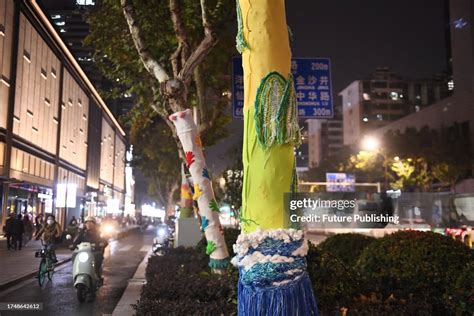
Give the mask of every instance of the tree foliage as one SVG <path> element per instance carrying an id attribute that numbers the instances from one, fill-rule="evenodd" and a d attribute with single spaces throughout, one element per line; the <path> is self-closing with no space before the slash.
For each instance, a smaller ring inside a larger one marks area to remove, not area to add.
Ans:
<path id="1" fill-rule="evenodd" d="M 162 196 L 179 180 L 178 153 L 180 145 L 167 118 L 172 111 L 167 100 L 173 99 L 163 93 L 163 85 L 146 69 L 136 48 L 126 20 L 121 2 L 116 0 L 105 0 L 100 2 L 88 16 L 91 31 L 84 43 L 95 48 L 94 61 L 105 76 L 118 84 L 114 88 L 102 93 L 109 97 L 118 97 L 127 94 L 132 95 L 135 101 L 134 109 L 122 119 L 130 133 L 130 140 L 135 148 L 135 164 L 151 181 L 151 190 L 158 192 Z M 185 83 L 183 92 L 187 107 L 196 107 L 203 146 L 209 146 L 227 136 L 226 124 L 230 121 L 225 111 L 229 103 L 228 96 L 230 61 L 233 47 L 229 30 L 229 26 L 233 21 L 235 13 L 233 4 L 228 0 L 208 0 L 207 5 L 207 18 L 214 34 L 219 40 L 202 61 L 198 62 L 190 81 Z M 134 11 L 148 52 L 163 68 L 169 74 L 175 73 L 177 68 L 184 67 L 186 61 L 199 45 L 204 33 L 200 1 L 190 0 L 178 1 L 158 0 L 135 1 Z M 174 17 L 178 17 L 186 36 L 184 45 L 175 29 Z M 171 10 L 170 5 L 180 4 Z"/>
<path id="2" fill-rule="evenodd" d="M 406 191 L 426 191 L 431 189 L 436 182 L 445 188 L 453 189 L 456 183 L 470 174 L 472 165 L 472 160 L 468 135 L 464 126 L 455 123 L 452 127 L 435 130 L 425 127 L 418 130 L 414 128 L 408 128 L 404 131 L 387 132 L 380 141 L 381 147 L 374 151 L 358 151 L 354 148 L 343 147 L 339 153 L 323 160 L 320 166 L 309 171 L 305 176 L 305 180 L 320 181 L 325 181 L 325 173 L 337 171 L 355 174 L 357 182 L 383 182 L 385 177 L 390 181 L 390 186 L 394 189 L 402 189 Z"/>
<path id="3" fill-rule="evenodd" d="M 238 142 L 236 146 L 230 150 L 229 156 L 233 158 L 230 166 L 223 172 L 223 176 L 225 183 L 222 201 L 230 205 L 234 210 L 238 218 L 239 214 L 239 210 L 242 205 L 243 172 L 243 166 L 241 157 L 242 155 L 242 147 L 241 142 Z"/>

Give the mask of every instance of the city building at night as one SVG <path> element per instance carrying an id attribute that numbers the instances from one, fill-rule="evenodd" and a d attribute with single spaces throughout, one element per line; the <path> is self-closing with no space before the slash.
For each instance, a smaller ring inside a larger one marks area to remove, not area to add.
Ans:
<path id="1" fill-rule="evenodd" d="M 47 13 L 59 34 L 75 58 L 95 87 L 107 92 L 116 86 L 117 88 L 119 83 L 110 81 L 102 75 L 95 62 L 94 57 L 94 47 L 86 45 L 82 43 L 91 30 L 86 20 L 87 13 L 95 8 L 96 1 L 59 0 L 41 0 L 41 5 Z M 123 93 L 122 97 L 114 99 L 106 99 L 107 105 L 116 118 L 127 113 L 134 106 L 134 99 L 130 94 Z"/>
<path id="2" fill-rule="evenodd" d="M 418 112 L 423 108 L 444 98 L 448 95 L 448 84 L 444 80 L 430 79 L 406 79 L 391 72 L 387 67 L 380 67 L 369 78 L 361 80 L 356 80 L 351 83 L 338 94 L 342 97 L 343 131 L 343 137 L 344 145 L 357 145 L 362 136 L 378 128 L 382 127 L 411 113 Z"/>
<path id="3" fill-rule="evenodd" d="M 343 138 L 342 115 L 340 106 L 335 106 L 335 114 L 332 119 L 322 120 L 307 120 L 308 128 L 308 160 L 309 168 L 314 168 L 318 166 L 322 160 L 329 158 L 340 150 L 343 145 Z"/>
<path id="4" fill-rule="evenodd" d="M 0 162 L 2 198 L 2 227 L 9 212 L 29 212 L 33 214 L 54 213 L 62 226 L 73 216 L 99 215 L 106 211 L 123 211 L 125 199 L 125 160 L 126 148 L 125 133 L 48 18 L 36 1 L 18 1 L 8 0 L 0 3 L 0 12 L 6 12 L 0 16 Z"/>
<path id="5" fill-rule="evenodd" d="M 415 128 L 420 129 L 426 126 L 432 129 L 448 128 L 458 135 L 468 140 L 467 142 L 471 144 L 471 148 L 466 148 L 471 154 L 474 153 L 474 112 L 473 108 L 474 98 L 474 27 L 472 23 L 474 22 L 474 4 L 468 0 L 460 0 L 456 1 L 449 1 L 450 31 L 450 64 L 452 64 L 453 76 L 453 82 L 450 84 L 453 90 L 453 95 L 437 102 L 417 112 L 404 117 L 374 131 L 374 135 L 382 136 L 389 131 L 403 131 L 407 128 Z M 467 179 L 458 185 L 459 191 L 474 191 L 474 179 Z"/>

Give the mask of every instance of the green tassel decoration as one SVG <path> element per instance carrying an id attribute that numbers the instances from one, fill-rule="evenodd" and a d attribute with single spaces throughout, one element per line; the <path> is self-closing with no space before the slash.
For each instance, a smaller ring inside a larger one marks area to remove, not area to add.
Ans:
<path id="1" fill-rule="evenodd" d="M 257 92 L 255 104 L 255 112 L 254 116 L 256 125 L 256 132 L 258 141 L 263 148 L 267 149 L 276 144 L 281 145 L 286 144 L 299 145 L 301 142 L 301 138 L 296 109 L 296 99 L 292 74 L 286 80 L 279 72 L 271 72 L 263 78 Z"/>
<path id="2" fill-rule="evenodd" d="M 249 46 L 245 39 L 243 31 L 243 26 L 242 15 L 240 5 L 238 0 L 236 0 L 237 21 L 238 23 L 238 30 L 236 38 L 236 47 L 237 51 L 241 54 L 245 49 L 249 49 Z"/>
<path id="3" fill-rule="evenodd" d="M 220 259 L 214 259 L 210 258 L 209 265 L 210 268 L 215 269 L 224 269 L 228 267 L 230 262 L 229 259 L 230 258 Z"/>

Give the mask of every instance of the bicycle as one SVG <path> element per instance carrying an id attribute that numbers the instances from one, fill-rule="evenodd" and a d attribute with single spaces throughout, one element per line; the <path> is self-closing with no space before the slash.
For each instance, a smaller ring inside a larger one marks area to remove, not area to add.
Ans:
<path id="1" fill-rule="evenodd" d="M 49 249 L 49 245 L 43 243 L 41 239 L 42 249 L 35 252 L 35 256 L 36 258 L 41 257 L 41 261 L 39 267 L 37 278 L 39 283 L 39 286 L 42 287 L 44 283 L 46 276 L 47 276 L 49 281 L 51 281 L 54 273 L 54 263 Z"/>

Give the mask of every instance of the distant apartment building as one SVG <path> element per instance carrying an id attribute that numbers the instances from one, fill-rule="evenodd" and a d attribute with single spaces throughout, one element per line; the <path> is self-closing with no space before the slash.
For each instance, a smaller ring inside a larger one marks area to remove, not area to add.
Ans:
<path id="1" fill-rule="evenodd" d="M 392 122 L 374 131 L 373 135 L 380 137 L 388 131 L 403 131 L 407 128 L 415 128 L 420 129 L 426 126 L 432 129 L 447 128 L 461 137 L 467 137 L 472 147 L 465 149 L 473 155 L 474 151 L 474 23 L 474 3 L 469 0 L 450 0 L 449 5 L 449 25 L 450 51 L 448 55 L 451 56 L 450 63 L 453 73 L 450 88 L 454 89 L 453 95 L 443 99 L 414 113 Z M 469 179 L 458 185 L 457 192 L 474 192 L 474 179 Z"/>
<path id="2" fill-rule="evenodd" d="M 123 211 L 126 192 L 125 169 L 126 140 L 125 133 L 65 44 L 37 2 L 33 0 L 14 1 L 9 0 L 0 2 L 0 79 L 0 156 L 1 220 L 4 225 L 8 213 L 55 214 L 62 226 L 73 216 L 99 215 L 107 210 Z"/>
<path id="3" fill-rule="evenodd" d="M 448 96 L 449 92 L 447 82 L 441 79 L 406 79 L 392 72 L 386 67 L 380 67 L 370 77 L 360 80 L 355 80 L 339 93 L 342 98 L 343 136 L 343 141 L 344 145 L 356 145 L 364 135 L 384 126 L 405 116 L 411 113 L 420 111 L 423 108 Z"/>
<path id="4" fill-rule="evenodd" d="M 341 106 L 335 106 L 335 114 L 332 119 L 322 120 L 311 119 L 307 121 L 308 131 L 307 135 L 308 149 L 308 164 L 309 168 L 315 168 L 325 159 L 329 158 L 339 151 L 343 145 L 343 126 Z"/>

